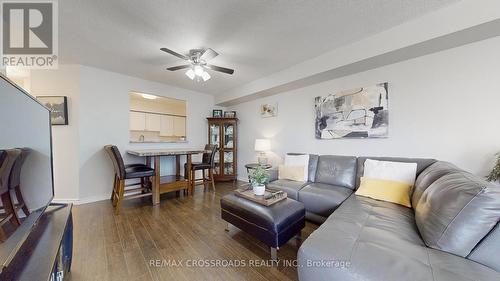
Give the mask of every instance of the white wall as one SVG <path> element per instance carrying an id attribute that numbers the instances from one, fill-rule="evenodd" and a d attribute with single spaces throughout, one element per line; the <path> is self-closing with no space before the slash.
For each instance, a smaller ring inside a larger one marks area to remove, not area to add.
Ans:
<path id="1" fill-rule="evenodd" d="M 133 77 L 123 75 L 82 65 L 81 70 L 80 97 L 80 119 L 79 130 L 80 140 L 79 171 L 80 201 L 85 202 L 108 198 L 110 196 L 113 178 L 112 165 L 108 157 L 103 150 L 103 146 L 107 144 L 116 144 L 124 155 L 125 162 L 136 162 L 144 160 L 125 155 L 126 150 L 131 148 L 162 147 L 202 148 L 207 141 L 207 132 L 206 117 L 210 114 L 214 104 L 213 96 L 174 87 Z M 187 100 L 187 143 L 159 144 L 129 144 L 129 94 L 131 90 L 180 99 Z M 162 160 L 162 174 L 174 174 L 174 164 L 173 159 L 166 159 Z"/>
<path id="2" fill-rule="evenodd" d="M 113 174 L 111 161 L 102 149 L 105 144 L 116 144 L 124 156 L 125 162 L 140 162 L 145 160 L 126 155 L 126 150 L 132 148 L 163 147 L 201 148 L 207 141 L 207 132 L 206 117 L 210 115 L 215 103 L 212 96 L 120 74 L 80 65 L 59 65 L 59 69 L 31 71 L 30 78 L 31 94 L 35 96 L 40 95 L 57 95 L 68 96 L 69 126 L 53 126 L 53 139 L 55 200 L 82 203 L 109 198 L 112 188 Z M 129 94 L 132 90 L 185 100 L 187 101 L 187 143 L 163 144 L 129 144 Z M 162 159 L 162 174 L 174 174 L 174 159 Z"/>
<path id="3" fill-rule="evenodd" d="M 76 65 L 60 65 L 58 70 L 32 70 L 29 77 L 30 87 L 30 93 L 34 96 L 68 96 L 68 115 L 69 125 L 61 126 L 52 126 L 53 155 L 54 175 L 54 186 L 55 198 L 70 200 L 77 200 L 79 196 L 78 181 L 79 183 L 79 135 L 78 131 L 79 125 L 79 108 L 80 82 L 80 66 Z"/>
<path id="4" fill-rule="evenodd" d="M 240 179 L 247 175 L 243 164 L 256 161 L 256 154 L 253 150 L 254 139 L 264 137 L 272 139 L 273 162 L 277 163 L 286 152 L 304 152 L 321 154 L 430 157 L 451 162 L 469 171 L 483 175 L 487 174 L 493 164 L 494 154 L 500 151 L 500 126 L 499 122 L 500 88 L 500 51 L 500 37 L 491 39 L 369 71 L 230 107 L 236 111 L 240 120 L 239 129 L 239 141 L 238 170 Z M 369 85 L 381 82 L 389 82 L 389 139 L 373 139 L 317 140 L 314 136 L 314 97 L 356 87 Z M 263 103 L 278 102 L 278 117 L 262 119 L 259 114 L 259 106 Z"/>

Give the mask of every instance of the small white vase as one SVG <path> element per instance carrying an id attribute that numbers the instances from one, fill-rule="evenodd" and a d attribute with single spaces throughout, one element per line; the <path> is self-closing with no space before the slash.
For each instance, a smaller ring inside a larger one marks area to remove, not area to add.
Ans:
<path id="1" fill-rule="evenodd" d="M 264 195 L 265 193 L 265 185 L 254 185 L 253 187 L 253 191 L 255 195 L 260 196 Z"/>

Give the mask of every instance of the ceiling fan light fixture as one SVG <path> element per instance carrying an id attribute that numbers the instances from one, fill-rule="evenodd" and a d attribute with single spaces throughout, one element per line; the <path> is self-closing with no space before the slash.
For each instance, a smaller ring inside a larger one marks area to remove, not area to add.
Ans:
<path id="1" fill-rule="evenodd" d="M 192 81 L 195 77 L 195 71 L 192 69 L 190 69 L 186 71 L 185 75 L 188 76 Z"/>
<path id="2" fill-rule="evenodd" d="M 203 81 L 205 82 L 211 78 L 210 74 L 208 72 L 204 71 L 201 77 L 202 77 Z"/>
<path id="3" fill-rule="evenodd" d="M 205 72 L 202 66 L 198 65 L 195 65 L 194 68 L 194 72 L 197 76 L 201 77 Z"/>
<path id="4" fill-rule="evenodd" d="M 184 60 L 188 62 L 188 63 L 181 65 L 169 67 L 168 66 L 167 70 L 172 71 L 176 71 L 186 69 L 185 75 L 189 77 L 191 80 L 199 82 L 204 81 L 211 79 L 211 76 L 206 70 L 214 71 L 224 73 L 231 75 L 234 73 L 234 69 L 227 68 L 209 64 L 206 63 L 219 55 L 217 52 L 210 48 L 200 49 L 191 49 L 187 55 L 183 55 L 171 50 L 167 48 L 160 48 L 160 50 L 176 57 Z"/>

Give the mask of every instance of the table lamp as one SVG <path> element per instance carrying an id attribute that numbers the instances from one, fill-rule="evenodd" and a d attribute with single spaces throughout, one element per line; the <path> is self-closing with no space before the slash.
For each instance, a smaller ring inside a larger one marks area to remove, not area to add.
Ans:
<path id="1" fill-rule="evenodd" d="M 256 139 L 254 148 L 256 152 L 259 152 L 258 163 L 261 165 L 267 164 L 268 161 L 266 155 L 266 151 L 270 151 L 271 147 L 271 144 L 269 139 Z"/>

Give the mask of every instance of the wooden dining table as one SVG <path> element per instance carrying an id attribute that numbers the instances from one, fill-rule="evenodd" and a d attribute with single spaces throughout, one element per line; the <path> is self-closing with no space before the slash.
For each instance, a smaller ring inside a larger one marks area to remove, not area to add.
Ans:
<path id="1" fill-rule="evenodd" d="M 191 167 L 192 165 L 192 155 L 204 153 L 208 153 L 211 152 L 203 149 L 132 149 L 127 151 L 128 154 L 146 158 L 146 165 L 153 167 L 155 171 L 152 184 L 152 203 L 155 205 L 160 203 L 160 194 L 174 191 L 187 190 L 188 195 L 192 195 L 194 190 L 194 179 L 192 179 Z M 161 175 L 160 170 L 161 157 L 175 157 L 175 167 L 176 175 Z M 180 157 L 186 154 L 187 170 L 187 177 L 180 176 Z"/>

